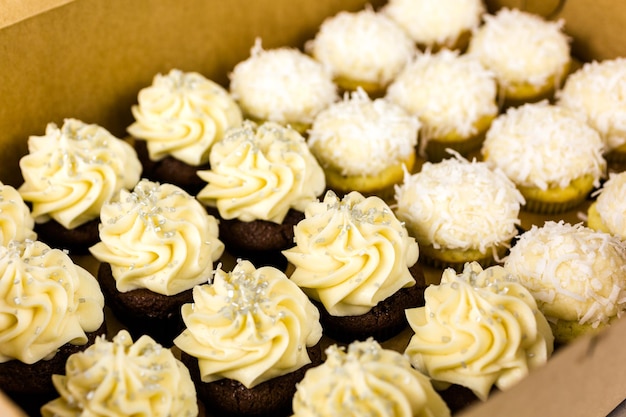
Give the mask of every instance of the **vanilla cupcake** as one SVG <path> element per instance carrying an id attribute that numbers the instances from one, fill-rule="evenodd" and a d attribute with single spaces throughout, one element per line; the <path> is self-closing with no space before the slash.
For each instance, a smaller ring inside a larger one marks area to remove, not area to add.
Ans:
<path id="1" fill-rule="evenodd" d="M 17 189 L 10 185 L 0 182 L 0 245 L 7 246 L 13 241 L 17 241 L 22 242 L 26 240 L 35 240 L 37 236 L 34 230 L 35 223 L 29 208 L 23 200 Z"/>
<path id="2" fill-rule="evenodd" d="M 425 279 L 417 263 L 419 252 L 418 245 L 385 202 L 377 196 L 365 197 L 357 192 L 351 192 L 340 199 L 332 192 L 328 192 L 322 201 L 310 203 L 305 209 L 305 218 L 295 226 L 295 246 L 283 253 L 295 268 L 290 277 L 316 304 L 320 310 L 324 332 L 332 338 L 344 342 L 373 337 L 381 341 L 391 338 L 407 327 L 403 309 L 422 305 Z"/>
<path id="3" fill-rule="evenodd" d="M 535 226 L 521 235 L 506 260 L 504 266 L 509 272 L 519 277 L 522 284 L 527 287 L 536 299 L 539 308 L 549 320 L 557 342 L 568 343 L 583 334 L 596 332 L 622 315 L 626 309 L 626 243 L 618 238 L 607 233 L 595 231 L 580 224 L 573 225 L 563 222 L 546 221 L 543 226 Z"/>
<path id="4" fill-rule="evenodd" d="M 115 137 L 104 128 L 94 124 L 87 124 L 77 119 L 65 119 L 60 129 L 55 123 L 48 123 L 44 136 L 30 136 L 28 140 L 28 154 L 22 157 L 19 163 L 24 182 L 18 189 L 24 201 L 31 206 L 31 213 L 36 222 L 35 229 L 40 239 L 52 246 L 82 252 L 98 240 L 98 218 L 101 207 L 122 189 L 130 189 L 139 181 L 142 169 L 141 164 L 133 147 L 125 141 Z"/>
<path id="5" fill-rule="evenodd" d="M 414 42 L 396 22 L 385 15 L 374 11 L 370 6 L 358 12 L 341 11 L 323 22 L 314 38 L 305 44 L 305 50 L 330 70 L 334 81 L 342 90 L 353 91 L 360 87 L 371 96 L 383 96 L 387 86 L 411 59 L 416 50 Z"/>
<path id="6" fill-rule="evenodd" d="M 137 97 L 138 103 L 131 108 L 135 121 L 126 129 L 135 140 L 135 146 L 144 168 L 143 176 L 154 181 L 175 184 L 192 194 L 197 193 L 202 186 L 202 181 L 195 175 L 198 169 L 207 169 L 210 149 L 215 142 L 221 140 L 227 130 L 242 123 L 242 113 L 235 101 L 224 87 L 196 72 L 185 72 L 173 68 L 168 74 L 156 74 L 151 85 L 140 90 Z"/>
<path id="7" fill-rule="evenodd" d="M 192 301 L 192 287 L 206 282 L 213 271 L 213 263 L 219 259 L 225 249 L 218 237 L 219 232 L 216 218 L 208 214 L 202 204 L 179 187 L 172 184 L 161 184 L 142 179 L 132 191 L 122 190 L 115 200 L 104 205 L 100 217 L 100 242 L 88 249 L 100 263 L 98 277 L 109 307 L 136 338 L 145 332 L 164 346 L 171 346 L 173 338 L 182 331 L 183 325 L 179 310 L 183 304 Z"/>
<path id="8" fill-rule="evenodd" d="M 557 94 L 557 104 L 561 106 L 581 112 L 590 126 L 599 132 L 605 144 L 606 157 L 609 161 L 621 164 L 626 163 L 626 58 L 621 58 L 610 59 L 585 63 L 581 68 L 568 76 L 563 87 Z"/>
<path id="9" fill-rule="evenodd" d="M 196 197 L 216 213 L 219 218 L 220 236 L 231 254 L 253 260 L 255 264 L 264 263 L 279 267 L 285 263 L 280 251 L 293 246 L 293 227 L 303 216 L 304 209 L 309 202 L 313 201 L 324 191 L 326 184 L 323 170 L 309 149 L 303 137 L 294 129 L 270 122 L 259 125 L 246 120 L 241 128 L 231 130 L 224 139 L 213 147 L 210 157 L 211 170 L 197 172 L 206 184 Z"/>
<path id="10" fill-rule="evenodd" d="M 256 267 L 248 261 L 239 261 L 229 273 L 219 268 L 209 283 L 195 287 L 193 302 L 182 306 L 182 314 L 187 328 L 175 339 L 175 345 L 182 351 L 182 360 L 190 370 L 200 399 L 212 415 L 225 416 L 287 416 L 291 410 L 291 401 L 296 389 L 296 383 L 300 381 L 306 369 L 321 363 L 321 351 L 319 343 L 322 333 L 318 311 L 302 291 L 279 270 L 273 267 Z"/>
<path id="11" fill-rule="evenodd" d="M 467 47 L 472 31 L 481 24 L 481 17 L 486 11 L 482 0 L 389 0 L 385 6 L 381 9 L 381 13 L 387 15 L 395 21 L 405 30 L 421 49 L 434 51 L 445 48 L 450 49 L 463 50 Z"/>
<path id="12" fill-rule="evenodd" d="M 365 194 L 375 194 L 385 199 L 393 195 L 393 185 L 402 181 L 404 170 L 411 171 L 415 165 L 417 145 L 420 123 L 416 117 L 409 114 L 401 107 L 383 98 L 371 100 L 361 88 L 351 94 L 346 94 L 343 100 L 336 102 L 320 112 L 309 131 L 307 142 L 311 151 L 324 169 L 327 186 L 339 193 L 358 191 Z"/>
<path id="13" fill-rule="evenodd" d="M 293 417 L 326 416 L 425 416 L 450 417 L 450 411 L 427 377 L 413 368 L 407 358 L 397 351 L 384 348 L 372 338 L 364 341 L 356 341 L 345 347 L 331 345 L 326 350 L 326 357 L 324 363 L 307 371 L 304 378 L 298 385 L 297 391 L 293 399 Z"/>
<path id="14" fill-rule="evenodd" d="M 626 241 L 626 172 L 622 172 L 618 174 L 610 173 L 608 179 L 602 186 L 594 196 L 595 200 L 590 205 L 587 212 L 587 226 L 592 229 L 605 232 L 610 233 Z"/>
<path id="15" fill-rule="evenodd" d="M 519 215 L 524 199 L 515 186 L 499 169 L 491 170 L 484 162 L 469 161 L 458 156 L 435 163 L 426 162 L 419 173 L 411 174 L 407 173 L 402 184 L 396 187 L 396 201 L 395 212 L 398 218 L 405 223 L 409 232 L 418 242 L 422 259 L 428 264 L 438 267 L 451 267 L 461 271 L 465 262 L 476 261 L 485 266 L 492 264 L 500 259 L 507 251 L 520 223 Z"/>
<path id="16" fill-rule="evenodd" d="M 43 242 L 27 240 L 23 242 L 14 241 L 5 246 L 0 246 L 0 309 L 2 316 L 0 323 L 0 390 L 5 392 L 30 413 L 38 412 L 38 407 L 55 394 L 50 375 L 62 372 L 67 358 L 70 354 L 85 349 L 99 335 L 107 331 L 104 319 L 104 298 L 97 281 L 88 271 L 75 264 L 65 251 L 52 248 Z"/>
<path id="17" fill-rule="evenodd" d="M 45 404 L 41 410 L 42 417 L 57 417 L 90 416 L 96 417 L 113 416 L 140 415 L 155 417 L 179 416 L 184 417 L 195 417 L 199 413 L 194 385 L 188 370 L 174 355 L 171 350 L 163 347 L 145 334 L 134 342 L 127 330 L 121 330 L 109 341 L 103 336 L 96 339 L 94 344 L 84 351 L 71 355 L 67 360 L 64 373 L 53 375 L 52 380 L 59 397 Z"/>
<path id="18" fill-rule="evenodd" d="M 466 156 L 481 146 L 484 134 L 499 111 L 497 103 L 497 84 L 493 73 L 487 69 L 474 57 L 467 55 L 461 55 L 457 52 L 444 49 L 437 53 L 426 52 L 419 54 L 409 63 L 388 88 L 386 98 L 419 118 L 422 125 L 420 132 L 420 154 L 429 160 L 435 162 L 451 156 L 447 151 L 448 147 Z"/>
<path id="19" fill-rule="evenodd" d="M 600 183 L 606 172 L 606 162 L 603 156 L 604 145 L 598 133 L 572 111 L 543 102 L 526 104 L 516 108 L 510 108 L 495 120 L 487 133 L 481 151 L 484 160 L 491 168 L 499 168 L 513 181 L 524 196 L 526 201 L 524 209 L 528 211 L 549 214 L 564 212 L 581 204 Z"/>
<path id="20" fill-rule="evenodd" d="M 502 8 L 494 15 L 484 14 L 484 24 L 474 30 L 469 44 L 468 53 L 477 57 L 486 67 L 494 72 L 498 81 L 501 98 L 506 106 L 538 101 L 552 97 L 567 75 L 571 64 L 570 40 L 563 32 L 564 20 L 550 21 L 540 16 L 516 9 Z"/>
<path id="21" fill-rule="evenodd" d="M 432 285 L 425 290 L 425 307 L 407 310 L 406 314 L 414 333 L 404 352 L 414 366 L 431 378 L 435 387 L 440 389 L 453 385 L 459 385 L 470 389 L 478 399 L 487 400 L 494 387 L 500 390 L 507 390 L 517 384 L 531 372 L 545 364 L 553 351 L 554 338 L 546 317 L 539 311 L 533 297 L 516 276 L 500 266 L 493 266 L 483 270 L 478 263 L 473 262 L 465 265 L 463 272 L 458 274 L 453 269 L 447 269 L 443 272 L 440 285 Z M 445 390 L 442 396 L 446 398 Z"/>
<path id="22" fill-rule="evenodd" d="M 286 47 L 264 50 L 259 39 L 257 39 L 248 58 L 238 63 L 229 75 L 230 81 L 230 91 L 242 110 L 245 118 L 260 122 L 269 121 L 285 125 L 289 125 L 301 133 L 305 132 L 319 112 L 337 99 L 337 88 L 333 81 L 331 72 L 319 62 L 297 49 Z"/>

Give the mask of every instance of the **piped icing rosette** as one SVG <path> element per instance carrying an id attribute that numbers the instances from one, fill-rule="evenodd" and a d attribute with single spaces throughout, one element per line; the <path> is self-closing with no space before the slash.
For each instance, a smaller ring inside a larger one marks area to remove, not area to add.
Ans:
<path id="1" fill-rule="evenodd" d="M 523 285 L 527 287 L 536 299 L 539 307 L 550 321 L 558 325 L 560 321 L 571 322 L 596 328 L 610 322 L 613 318 L 622 316 L 626 308 L 626 243 L 607 233 L 595 231 L 580 224 L 573 225 L 565 222 L 546 221 L 541 227 L 535 225 L 521 236 L 511 250 L 504 265 L 507 270 L 519 277 Z"/>
<path id="2" fill-rule="evenodd" d="M 34 220 L 31 214 L 30 209 L 25 203 L 18 191 L 13 186 L 0 182 L 0 245 L 7 246 L 14 240 L 18 241 L 35 240 L 37 235 L 34 231 Z"/>
<path id="3" fill-rule="evenodd" d="M 598 62 L 596 61 L 586 63 L 578 70 L 568 76 L 562 89 L 557 92 L 558 105 L 581 112 L 586 119 L 587 123 L 599 132 L 605 144 L 608 151 L 625 146 L 626 140 L 626 58 L 616 58 Z"/>
<path id="4" fill-rule="evenodd" d="M 307 203 L 314 200 L 324 191 L 326 184 L 323 170 L 310 151 L 303 137 L 295 130 L 270 122 L 257 125 L 250 121 L 245 121 L 242 127 L 230 130 L 226 137 L 212 148 L 210 159 L 211 169 L 198 171 L 198 175 L 208 183 L 197 195 L 198 200 L 211 207 L 217 207 L 220 216 L 224 219 L 238 219 L 245 222 L 256 220 L 264 220 L 276 223 L 281 223 L 291 208 L 303 211 Z"/>
<path id="5" fill-rule="evenodd" d="M 302 291 L 279 270 L 273 267 L 256 268 L 248 261 L 239 261 L 231 272 L 217 270 L 211 283 L 194 287 L 194 303 L 182 306 L 182 313 L 186 328 L 174 341 L 175 345 L 190 356 L 197 358 L 202 381 L 207 383 L 226 378 L 238 381 L 248 389 L 275 377 L 290 373 L 311 362 L 306 348 L 318 344 L 322 334 L 318 311 Z"/>
<path id="6" fill-rule="evenodd" d="M 358 85 L 372 93 L 381 92 L 397 75 L 411 58 L 415 51 L 415 44 L 405 31 L 394 21 L 385 15 L 374 11 L 370 6 L 358 12 L 351 13 L 343 11 L 325 20 L 314 38 L 305 44 L 305 50 L 329 69 L 338 85 L 353 91 Z"/>
<path id="7" fill-rule="evenodd" d="M 285 125 L 289 124 L 301 131 L 303 126 L 308 126 L 321 110 L 337 99 L 337 88 L 333 82 L 331 73 L 319 62 L 297 49 L 285 47 L 266 50 L 261 46 L 261 40 L 257 39 L 251 51 L 250 57 L 236 65 L 230 75 L 230 91 L 242 110 L 245 116 L 256 121 L 270 121 Z"/>
<path id="8" fill-rule="evenodd" d="M 390 0 L 380 11 L 389 16 L 395 21 L 422 47 L 438 47 L 445 46 L 451 48 L 462 47 L 463 43 L 459 37 L 470 32 L 481 24 L 481 16 L 486 12 L 482 0 Z"/>
<path id="9" fill-rule="evenodd" d="M 142 179 L 132 191 L 122 190 L 117 198 L 103 206 L 101 214 L 100 235 L 101 241 L 90 248 L 91 254 L 100 261 L 109 263 L 118 289 L 121 293 L 143 287 L 163 295 L 173 295 L 189 289 L 198 284 L 204 283 L 213 271 L 213 263 L 223 254 L 224 246 L 218 237 L 218 223 L 194 197 L 173 184 L 162 184 Z"/>
<path id="10" fill-rule="evenodd" d="M 371 338 L 364 341 L 356 341 L 345 347 L 331 345 L 326 350 L 326 359 L 324 363 L 307 371 L 304 378 L 299 384 L 293 400 L 293 417 L 326 416 L 347 416 L 345 415 L 380 417 L 424 417 L 431 416 L 446 417 L 450 416 L 450 410 L 440 396 L 433 388 L 429 379 L 417 370 L 413 369 L 407 357 L 396 351 L 384 348 L 377 342 Z"/>
<path id="11" fill-rule="evenodd" d="M 431 377 L 436 385 L 459 384 L 470 389 L 482 400 L 487 400 L 493 385 L 504 391 L 516 384 L 532 370 L 545 364 L 553 350 L 554 337 L 546 319 L 538 309 L 533 296 L 520 282 L 517 277 L 500 266 L 494 266 L 484 269 L 476 262 L 466 264 L 462 273 L 458 274 L 452 269 L 443 270 L 440 285 L 430 285 L 425 292 L 426 306 L 408 310 L 406 314 L 414 333 L 405 351 L 413 365 Z"/>
<path id="12" fill-rule="evenodd" d="M 0 363 L 16 359 L 26 364 L 32 364 L 39 361 L 52 358 L 60 347 L 68 343 L 75 345 L 84 345 L 88 341 L 86 333 L 97 331 L 104 322 L 104 298 L 96 279 L 87 271 L 74 263 L 64 251 L 51 248 L 43 242 L 27 240 L 23 242 L 12 241 L 8 246 L 0 246 Z"/>
<path id="13" fill-rule="evenodd" d="M 71 355 L 66 362 L 66 375 L 52 375 L 53 383 L 60 396 L 44 405 L 42 412 L 42 417 L 68 417 L 72 416 L 117 417 L 136 415 L 159 417 L 179 416 L 184 417 L 194 417 L 198 415 L 198 407 L 196 399 L 196 391 L 187 368 L 171 352 L 154 341 L 151 337 L 144 335 L 134 342 L 127 330 L 120 330 L 110 342 L 103 336 L 96 339 L 95 343 L 84 351 Z"/>
<path id="14" fill-rule="evenodd" d="M 608 179 L 602 186 L 595 195 L 596 199 L 590 206 L 588 210 L 588 226 L 593 229 L 610 233 L 617 236 L 626 241 L 626 171 L 619 173 L 610 173 Z"/>
<path id="15" fill-rule="evenodd" d="M 192 166 L 198 166 L 208 162 L 210 149 L 213 144 L 221 139 L 229 128 L 240 125 L 242 121 L 242 113 L 235 101 L 224 87 L 196 72 L 184 72 L 173 68 L 168 74 L 158 74 L 154 77 L 152 85 L 141 90 L 138 95 L 138 104 L 131 107 L 135 122 L 128 127 L 128 132 L 136 138 L 147 141 L 147 146 L 151 160 L 159 160 L 167 156 L 171 156 Z"/>
<path id="16" fill-rule="evenodd" d="M 60 129 L 55 123 L 48 124 L 44 136 L 30 136 L 28 142 L 29 153 L 20 159 L 20 167 L 24 181 L 18 190 L 26 202 L 32 203 L 32 215 L 38 223 L 53 219 L 68 229 L 72 229 L 97 218 L 103 205 L 122 189 L 130 189 L 139 181 L 142 168 L 135 151 L 129 143 L 115 137 L 102 127 L 73 119 L 66 119 Z"/>
<path id="17" fill-rule="evenodd" d="M 338 316 L 361 315 L 402 288 L 415 285 L 415 280 L 408 269 L 417 262 L 419 254 L 418 245 L 385 202 L 376 196 L 366 197 L 357 192 L 351 192 L 340 199 L 329 190 L 322 201 L 310 203 L 305 210 L 305 219 L 299 222 L 295 229 L 296 246 L 282 252 L 295 267 L 290 277 L 311 298 L 321 302 L 329 314 Z"/>

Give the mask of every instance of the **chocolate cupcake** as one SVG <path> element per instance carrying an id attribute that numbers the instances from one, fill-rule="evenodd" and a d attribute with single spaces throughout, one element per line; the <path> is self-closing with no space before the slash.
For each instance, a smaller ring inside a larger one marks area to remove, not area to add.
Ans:
<path id="1" fill-rule="evenodd" d="M 382 198 L 372 196 L 366 197 L 355 191 L 340 199 L 330 190 L 322 201 L 311 202 L 305 210 L 305 218 L 295 228 L 295 246 L 283 252 L 289 261 L 295 268 L 290 277 L 316 304 L 320 310 L 322 325 L 326 334 L 342 343 L 374 336 L 381 341 L 391 338 L 407 326 L 403 310 L 423 304 L 424 275 L 417 262 L 419 254 L 418 245 Z"/>

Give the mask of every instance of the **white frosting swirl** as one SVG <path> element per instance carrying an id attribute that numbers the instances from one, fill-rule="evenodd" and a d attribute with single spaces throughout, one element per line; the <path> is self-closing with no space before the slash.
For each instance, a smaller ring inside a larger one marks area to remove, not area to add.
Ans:
<path id="1" fill-rule="evenodd" d="M 84 351 L 69 356 L 66 366 L 66 375 L 53 375 L 52 380 L 60 397 L 45 404 L 42 409 L 42 417 L 66 417 L 81 416 L 102 417 L 122 417 L 132 415 L 159 417 L 179 416 L 184 417 L 196 417 L 199 412 L 196 397 L 196 391 L 188 370 L 173 354 L 169 349 L 164 348 L 147 335 L 142 336 L 134 343 L 129 333 L 125 330 L 120 330 L 113 338 L 112 342 L 106 340 L 104 336 L 96 339 L 95 343 Z"/>
<path id="2" fill-rule="evenodd" d="M 359 315 L 367 313 L 370 309 L 402 288 L 415 285 L 415 281 L 408 268 L 417 262 L 419 254 L 418 245 L 385 202 L 377 197 L 365 197 L 357 192 L 351 192 L 340 199 L 330 190 L 322 201 L 309 204 L 305 211 L 305 217 L 294 229 L 296 246 L 282 252 L 295 267 L 290 278 L 312 298 L 321 302 L 330 314 L 338 316 Z"/>
<path id="3" fill-rule="evenodd" d="M 201 376 L 203 382 L 210 382 L 225 378 L 236 380 L 249 388 L 268 380 L 294 371 L 311 362 L 306 348 L 317 344 L 322 335 L 318 311 L 303 292 L 278 269 L 271 267 L 256 268 L 248 261 L 240 261 L 229 274 L 218 268 L 212 283 L 194 287 L 194 304 L 185 304 L 182 308 L 182 316 L 187 328 L 174 341 L 175 345 L 188 354 L 197 358 Z"/>
<path id="4" fill-rule="evenodd" d="M 10 242 L 14 240 L 19 241 L 32 240 L 36 239 L 36 234 L 33 229 L 35 224 L 29 208 L 25 203 L 17 190 L 11 186 L 0 182 L 0 245 L 4 246 L 8 246 Z"/>
<path id="5" fill-rule="evenodd" d="M 141 90 L 138 95 L 138 104 L 132 107 L 132 112 L 136 121 L 128 127 L 128 132 L 136 138 L 146 140 L 150 159 L 159 160 L 167 156 L 171 156 L 189 165 L 196 166 L 204 164 L 208 161 L 211 146 L 222 138 L 229 128 L 240 125 L 242 121 L 241 110 L 225 88 L 196 72 L 184 72 L 174 69 L 165 75 L 157 74 L 154 78 L 152 85 Z"/>
<path id="6" fill-rule="evenodd" d="M 210 161 L 211 169 L 197 172 L 199 176 L 208 183 L 196 197 L 206 205 L 217 207 L 222 218 L 227 219 L 236 218 L 243 221 L 264 220 L 279 223 L 283 221 L 290 207 L 303 212 L 305 206 L 323 192 L 326 186 L 324 172 L 310 151 L 303 137 L 295 130 L 268 121 L 258 126 L 252 122 L 246 121 L 241 128 L 231 129 L 224 139 L 212 148 Z"/>
<path id="7" fill-rule="evenodd" d="M 465 264 L 463 273 L 457 275 L 453 269 L 445 269 L 439 285 L 430 285 L 425 292 L 425 307 L 406 310 L 407 319 L 414 333 L 405 351 L 414 366 L 438 382 L 461 385 L 471 389 L 480 399 L 486 400 L 493 385 L 505 390 L 516 384 L 532 370 L 546 363 L 553 350 L 554 337 L 546 319 L 538 309 L 535 301 L 529 291 L 520 283 L 516 277 L 500 266 L 494 266 L 483 270 L 477 262 Z"/>
<path id="8" fill-rule="evenodd" d="M 72 229 L 98 217 L 102 205 L 109 200 L 123 188 L 130 189 L 139 181 L 142 168 L 135 151 L 130 144 L 113 136 L 106 129 L 94 124 L 87 124 L 75 119 L 66 119 L 60 129 L 53 123 L 47 124 L 45 136 L 31 136 L 28 141 L 29 153 L 20 159 L 20 168 L 25 181 L 18 189 L 24 200 L 32 204 L 32 214 L 36 221 L 43 222 L 53 219 L 68 229 Z"/>
<path id="9" fill-rule="evenodd" d="M 206 282 L 213 270 L 213 264 L 223 253 L 224 245 L 218 238 L 218 223 L 196 199 L 177 186 L 170 184 L 161 184 L 142 179 L 132 191 L 122 190 L 117 200 L 107 203 L 101 210 L 100 241 L 89 249 L 99 261 L 109 263 L 119 291 L 124 292 L 139 288 L 146 288 L 162 295 L 173 295 L 189 289 L 198 284 Z"/>
<path id="10" fill-rule="evenodd" d="M 39 361 L 52 358 L 60 347 L 68 343 L 79 345 L 87 343 L 87 333 L 97 331 L 104 321 L 104 299 L 97 280 L 87 271 L 74 263 L 66 253 L 58 249 L 53 249 L 41 242 L 28 240 L 24 242 L 12 242 L 7 246 L 0 246 L 0 363 L 16 359 L 29 365 Z"/>
<path id="11" fill-rule="evenodd" d="M 326 349 L 326 359 L 323 364 L 307 371 L 304 378 L 298 385 L 293 401 L 293 417 L 340 417 L 347 416 L 392 417 L 450 417 L 450 411 L 427 377 L 413 368 L 407 358 L 400 353 L 393 350 L 382 348 L 374 339 L 352 342 L 346 349 L 333 344 Z"/>

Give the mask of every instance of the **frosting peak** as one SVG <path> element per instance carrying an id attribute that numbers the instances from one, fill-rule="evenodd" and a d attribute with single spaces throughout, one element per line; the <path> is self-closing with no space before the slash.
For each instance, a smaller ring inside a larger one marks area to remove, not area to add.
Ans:
<path id="1" fill-rule="evenodd" d="M 32 240 L 36 239 L 36 234 L 34 231 L 34 221 L 29 208 L 25 203 L 22 197 L 14 187 L 4 184 L 0 181 L 0 245 L 7 246 L 12 240 L 21 241 L 28 239 Z"/>

